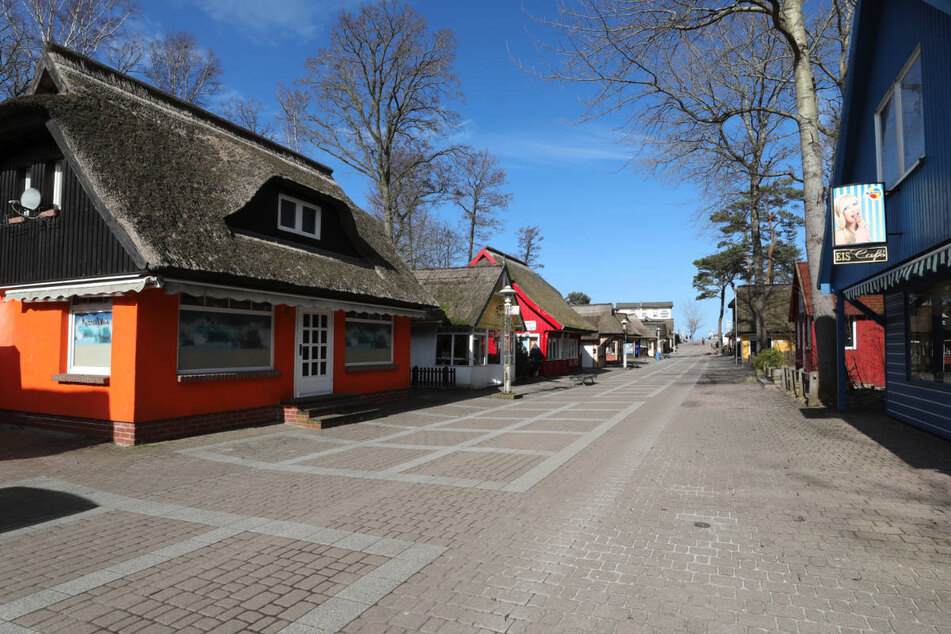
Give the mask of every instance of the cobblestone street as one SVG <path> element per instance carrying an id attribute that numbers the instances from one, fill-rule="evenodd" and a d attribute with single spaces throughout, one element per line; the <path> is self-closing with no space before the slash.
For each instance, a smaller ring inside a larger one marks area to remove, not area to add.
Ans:
<path id="1" fill-rule="evenodd" d="M 9 427 L 0 427 L 0 632 L 555 632 L 951 632 L 951 443 L 882 416 L 801 409 L 779 390 L 763 388 L 730 361 L 706 356 L 700 345 L 685 345 L 672 359 L 600 374 L 594 386 L 572 386 L 568 380 L 532 384 L 520 401 L 473 397 L 322 431 L 276 425 L 127 449 Z"/>

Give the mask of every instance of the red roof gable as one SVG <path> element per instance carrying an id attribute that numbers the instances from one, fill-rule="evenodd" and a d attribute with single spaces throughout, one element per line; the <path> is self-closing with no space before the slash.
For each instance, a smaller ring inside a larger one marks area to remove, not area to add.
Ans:
<path id="1" fill-rule="evenodd" d="M 797 262 L 790 307 L 790 320 L 794 320 L 798 309 L 798 299 L 801 292 L 804 301 L 806 316 L 814 315 L 812 300 L 812 287 L 810 282 L 808 262 Z M 879 315 L 884 314 L 884 304 L 882 295 L 864 295 L 857 298 L 857 300 Z M 846 302 L 845 310 L 846 316 L 860 316 L 865 314 L 850 302 Z M 833 295 L 833 305 L 836 299 Z"/>

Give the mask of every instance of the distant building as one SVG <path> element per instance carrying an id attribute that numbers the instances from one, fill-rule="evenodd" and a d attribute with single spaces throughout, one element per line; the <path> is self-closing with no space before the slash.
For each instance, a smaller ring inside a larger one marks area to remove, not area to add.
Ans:
<path id="1" fill-rule="evenodd" d="M 786 354 L 791 366 L 794 361 L 795 345 L 795 323 L 789 320 L 789 307 L 793 284 L 777 284 L 766 286 L 755 286 L 742 285 L 736 287 L 734 299 L 729 303 L 729 308 L 733 310 L 734 338 L 738 347 L 736 351 L 738 356 L 746 362 L 763 348 L 774 348 Z M 758 341 L 753 303 L 756 293 L 764 296 L 765 325 L 768 339 L 764 342 Z"/>
<path id="2" fill-rule="evenodd" d="M 639 320 L 645 328 L 656 338 L 659 330 L 659 336 L 663 348 L 662 352 L 671 352 L 677 344 L 677 336 L 673 316 L 673 302 L 638 302 L 616 303 L 616 313 L 631 314 Z M 653 350 L 656 346 L 653 342 L 649 347 L 648 354 L 653 355 L 657 351 Z"/>

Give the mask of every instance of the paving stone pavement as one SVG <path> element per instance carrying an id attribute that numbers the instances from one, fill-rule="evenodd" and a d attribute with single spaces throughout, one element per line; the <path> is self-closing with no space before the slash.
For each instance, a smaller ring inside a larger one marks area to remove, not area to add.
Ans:
<path id="1" fill-rule="evenodd" d="M 600 374 L 595 385 L 571 387 L 567 380 L 532 384 L 519 402 L 475 396 L 330 430 L 308 430 L 278 425 L 127 449 L 0 425 L 0 633 L 9 632 L 605 632 L 951 632 L 951 443 L 884 417 L 801 409 L 782 393 L 759 386 L 729 361 L 704 355 L 704 347 L 686 345 L 669 360 Z"/>

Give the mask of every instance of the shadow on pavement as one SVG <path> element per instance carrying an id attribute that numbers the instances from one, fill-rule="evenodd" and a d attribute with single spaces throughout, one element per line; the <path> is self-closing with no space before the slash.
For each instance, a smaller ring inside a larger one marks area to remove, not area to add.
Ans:
<path id="1" fill-rule="evenodd" d="M 805 419 L 829 419 L 842 420 L 864 435 L 889 451 L 914 468 L 932 470 L 951 476 L 951 441 L 925 431 L 882 413 L 858 412 L 842 412 L 821 408 L 805 408 L 800 410 Z"/>
<path id="2" fill-rule="evenodd" d="M 0 533 L 11 531 L 90 510 L 98 506 L 94 503 L 77 495 L 38 488 L 14 486 L 0 489 Z"/>
<path id="3" fill-rule="evenodd" d="M 0 424 L 0 461 L 28 459 L 59 454 L 78 449 L 105 443 L 105 441 L 72 434 L 53 432 L 43 430 L 22 428 Z"/>
<path id="4" fill-rule="evenodd" d="M 28 459 L 59 454 L 78 449 L 106 443 L 105 441 L 72 434 L 35 429 L 30 429 L 0 424 L 0 461 Z"/>

